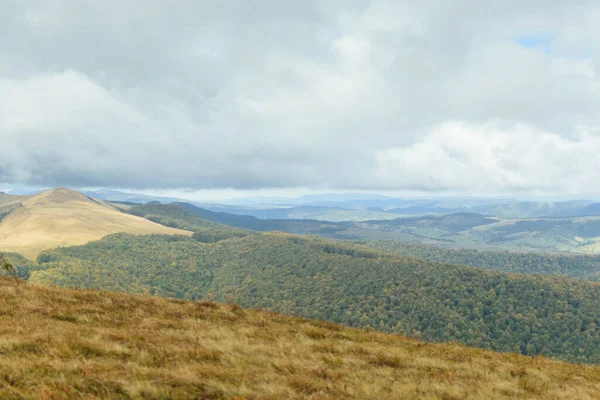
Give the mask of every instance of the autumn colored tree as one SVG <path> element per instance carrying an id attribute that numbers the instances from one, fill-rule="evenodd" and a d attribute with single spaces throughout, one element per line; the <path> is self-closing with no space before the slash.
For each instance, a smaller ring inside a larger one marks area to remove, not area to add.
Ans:
<path id="1" fill-rule="evenodd" d="M 0 253 L 0 270 L 1 270 L 5 271 L 8 275 L 12 275 L 15 279 L 16 282 L 17 280 L 17 272 L 15 268 L 11 263 L 7 261 L 2 253 Z"/>

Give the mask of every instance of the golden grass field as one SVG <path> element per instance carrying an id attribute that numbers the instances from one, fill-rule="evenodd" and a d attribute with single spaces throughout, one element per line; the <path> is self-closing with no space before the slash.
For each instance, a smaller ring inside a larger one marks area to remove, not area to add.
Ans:
<path id="1" fill-rule="evenodd" d="M 600 367 L 569 364 L 546 359 L 491 352 L 453 344 L 429 344 L 403 337 L 353 329 L 325 322 L 304 320 L 230 305 L 153 298 L 94 291 L 81 291 L 37 285 L 0 277 L 0 399 L 70 399 L 74 398 L 139 399 L 424 399 L 600 399 Z"/>
<path id="2" fill-rule="evenodd" d="M 166 227 L 136 216 L 124 213 L 108 203 L 91 199 L 80 193 L 67 189 L 55 189 L 29 197 L 18 199 L 22 206 L 16 209 L 0 222 L 0 251 L 20 253 L 31 259 L 35 259 L 38 253 L 43 250 L 64 246 L 82 245 L 110 234 L 123 232 L 134 234 L 178 234 L 191 235 L 191 232 Z"/>

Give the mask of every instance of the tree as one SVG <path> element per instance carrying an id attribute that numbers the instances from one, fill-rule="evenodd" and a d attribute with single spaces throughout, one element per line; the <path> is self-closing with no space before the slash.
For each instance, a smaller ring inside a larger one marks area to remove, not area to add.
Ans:
<path id="1" fill-rule="evenodd" d="M 2 253 L 0 253 L 0 269 L 5 271 L 8 274 L 13 276 L 16 282 L 18 282 L 17 277 L 17 272 L 15 268 L 11 263 L 7 261 Z"/>

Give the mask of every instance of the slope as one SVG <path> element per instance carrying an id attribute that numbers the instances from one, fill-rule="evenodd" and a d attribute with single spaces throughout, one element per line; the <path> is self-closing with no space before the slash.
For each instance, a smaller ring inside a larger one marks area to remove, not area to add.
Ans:
<path id="1" fill-rule="evenodd" d="M 135 234 L 146 234 L 157 233 L 190 235 L 187 231 L 170 228 L 153 222 L 121 212 L 112 206 L 101 201 L 93 200 L 82 194 L 68 189 L 56 189 L 37 194 L 20 200 L 20 206 L 11 211 L 0 223 L 0 251 L 16 252 L 33 259 L 41 250 L 63 246 L 80 245 L 112 233 L 125 232 Z"/>
<path id="2" fill-rule="evenodd" d="M 204 219 L 229 225 L 262 231 L 272 231 L 277 230 L 297 234 L 313 234 L 329 238 L 359 240 L 396 240 L 415 243 L 428 244 L 449 248 L 469 248 L 499 251 L 503 250 L 537 252 L 568 252 L 586 254 L 594 254 L 600 252 L 600 217 L 554 218 L 538 218 L 519 220 L 502 219 L 469 213 L 460 213 L 447 215 L 400 218 L 393 220 L 386 220 L 331 222 L 311 220 L 261 219 L 251 216 L 209 211 L 186 203 L 177 203 L 166 206 L 158 204 L 134 207 L 131 211 L 144 215 L 150 212 L 160 214 L 164 208 L 178 206 Z"/>
<path id="3" fill-rule="evenodd" d="M 323 322 L 300 319 L 227 305 L 131 296 L 106 292 L 80 291 L 41 286 L 0 278 L 0 398 L 28 399 L 49 398 L 174 399 L 200 398 L 213 399 L 344 399 L 422 398 L 434 399 L 593 399 L 600 393 L 600 367 L 567 364 L 546 359 L 494 353 L 453 344 L 443 345 L 428 344 L 404 337 L 357 330 Z"/>
<path id="4" fill-rule="evenodd" d="M 0 207 L 1 207 L 15 203 L 19 202 L 24 197 L 22 196 L 11 195 L 4 192 L 0 192 Z"/>
<path id="5" fill-rule="evenodd" d="M 154 220 L 160 223 L 164 223 L 165 218 L 174 218 L 179 220 L 178 225 L 193 220 L 193 216 L 204 221 L 205 225 L 208 221 L 231 226 L 259 231 L 281 231 L 298 234 L 318 234 L 325 235 L 333 233 L 338 230 L 345 229 L 341 224 L 322 221 L 310 220 L 295 220 L 261 219 L 247 215 L 240 215 L 223 212 L 216 212 L 208 210 L 186 203 L 175 203 L 170 205 L 154 204 L 147 204 L 131 208 L 128 212 Z M 185 214 L 180 211 L 181 209 L 187 212 Z M 171 219 L 170 223 L 174 223 Z"/>
<path id="6" fill-rule="evenodd" d="M 600 255 L 568 254 L 527 253 L 503 251 L 487 251 L 472 249 L 449 249 L 433 246 L 389 240 L 380 241 L 363 241 L 359 243 L 379 250 L 432 261 L 461 265 L 507 272 L 519 273 L 557 275 L 596 282 L 600 281 Z"/>
<path id="7" fill-rule="evenodd" d="M 509 250 L 513 251 L 562 252 L 589 254 L 600 253 L 600 217 L 595 216 L 566 218 L 548 218 L 504 219 L 476 214 L 460 213 L 440 216 L 430 216 L 392 220 L 355 222 L 351 224 L 346 224 L 346 230 L 337 230 L 336 235 L 340 238 L 367 240 L 397 240 L 407 242 L 433 245 L 450 248 L 472 248 L 486 250 Z"/>
<path id="8" fill-rule="evenodd" d="M 134 236 L 123 234 L 113 235 L 86 245 L 43 252 L 39 258 L 39 266 L 30 273 L 33 282 L 189 299 L 234 301 L 245 307 L 256 307 L 303 317 L 329 320 L 355 327 L 370 327 L 384 332 L 404 334 L 430 341 L 453 341 L 494 350 L 536 355 L 541 354 L 569 361 L 600 363 L 600 284 L 549 276 L 515 275 L 383 254 L 366 247 L 340 242 L 275 233 L 264 233 L 207 244 L 180 236 Z"/>

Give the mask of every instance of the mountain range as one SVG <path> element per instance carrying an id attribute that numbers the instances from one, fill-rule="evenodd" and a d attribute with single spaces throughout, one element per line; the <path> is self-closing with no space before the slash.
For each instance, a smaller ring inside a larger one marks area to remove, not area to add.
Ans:
<path id="1" fill-rule="evenodd" d="M 351 327 L 405 336 L 429 342 L 455 342 L 484 349 L 580 363 L 600 364 L 600 320 L 596 311 L 600 308 L 600 264 L 596 256 L 541 254 L 450 249 L 395 241 L 343 241 L 330 239 L 353 231 L 395 233 L 400 227 L 415 232 L 439 231 L 438 240 L 446 240 L 471 232 L 505 229 L 511 235 L 549 223 L 540 220 L 509 223 L 501 219 L 466 213 L 382 221 L 333 223 L 313 220 L 267 220 L 206 210 L 187 203 L 134 205 L 96 200 L 69 189 L 56 189 L 29 196 L 1 195 L 0 206 L 6 213 L 0 227 L 6 238 L 20 238 L 0 243 L 6 261 L 14 266 L 17 276 L 31 284 L 53 285 L 197 301 L 216 301 L 306 318 L 329 321 Z M 60 233 L 62 242 L 53 244 L 47 238 L 55 238 Z M 576 228 L 578 219 L 566 220 Z"/>
<path id="2" fill-rule="evenodd" d="M 246 307 L 256 307 L 298 316 L 328 320 L 352 326 L 411 336 L 429 341 L 456 341 L 473 346 L 532 355 L 544 355 L 570 361 L 597 363 L 600 352 L 600 322 L 595 311 L 600 307 L 600 293 L 596 284 L 584 281 L 597 279 L 598 263 L 594 258 L 583 256 L 565 256 L 559 259 L 522 254 L 502 257 L 486 252 L 461 258 L 434 246 L 427 250 L 378 245 L 383 242 L 366 242 L 371 248 L 357 243 L 319 238 L 315 235 L 333 234 L 345 226 L 317 221 L 264 220 L 203 210 L 188 204 L 116 205 L 93 200 L 80 193 L 60 189 L 20 199 L 20 207 L 8 214 L 0 227 L 23 210 L 44 215 L 45 226 L 59 226 L 63 235 L 82 230 L 78 224 L 64 224 L 73 213 L 109 211 L 128 221 L 132 218 L 140 223 L 166 230 L 153 235 L 118 233 L 78 246 L 68 246 L 42 251 L 34 262 L 14 253 L 6 255 L 21 277 L 30 282 L 195 300 L 232 301 Z M 496 219 L 474 214 L 456 214 L 451 216 L 418 218 L 407 221 L 413 228 L 428 226 L 454 234 L 498 224 Z M 91 215 L 87 227 L 100 230 L 105 222 L 102 218 L 91 219 Z M 269 231 L 282 229 L 314 234 L 306 236 Z M 528 267 L 533 262 L 549 266 L 539 269 Z M 475 265 L 481 269 L 462 266 L 456 263 Z M 32 253 L 17 249 L 30 258 Z M 512 272 L 529 273 L 515 276 Z"/>

